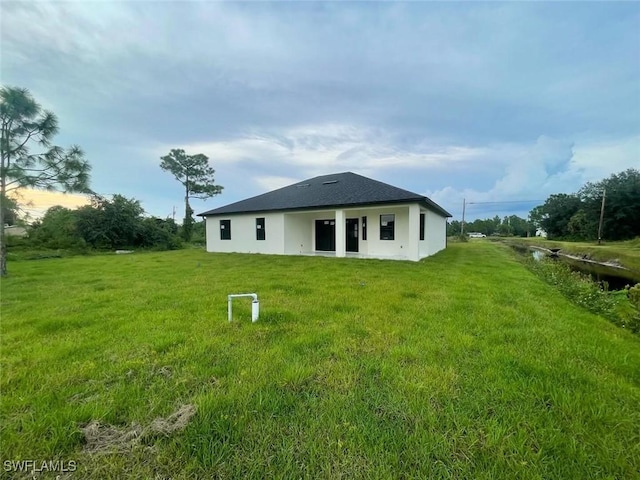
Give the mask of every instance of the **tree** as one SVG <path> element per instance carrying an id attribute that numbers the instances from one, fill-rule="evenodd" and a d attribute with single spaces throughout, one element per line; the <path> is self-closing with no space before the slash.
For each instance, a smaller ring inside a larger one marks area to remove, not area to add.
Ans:
<path id="1" fill-rule="evenodd" d="M 21 187 L 28 187 L 50 189 L 60 188 L 64 191 L 88 192 L 90 166 L 81 149 L 75 145 L 66 150 L 51 144 L 52 137 L 58 132 L 58 120 L 54 113 L 42 109 L 27 89 L 5 86 L 0 89 L 0 125 L 1 129 L 0 146 L 1 154 L 0 177 L 0 199 L 6 199 L 9 192 Z M 0 208 L 0 276 L 7 275 L 4 208 Z M 44 150 L 34 154 L 31 149 L 35 144 Z"/>
<path id="2" fill-rule="evenodd" d="M 535 234 L 535 226 L 531 222 L 516 215 L 511 215 L 504 218 L 507 225 L 509 234 L 514 236 L 521 237 L 525 237 L 530 236 Z"/>
<path id="3" fill-rule="evenodd" d="M 88 248 L 99 249 L 115 249 L 137 247 L 160 249 L 176 249 L 182 245 L 177 235 L 177 226 L 172 219 L 164 220 L 152 217 L 143 217 L 144 211 L 139 201 L 115 194 L 110 199 L 94 195 L 91 204 L 72 210 L 59 206 L 51 207 L 40 220 L 33 224 L 28 240 L 34 245 L 45 248 L 66 249 L 85 252 Z"/>
<path id="4" fill-rule="evenodd" d="M 180 239 L 177 235 L 178 228 L 175 222 L 171 219 L 164 219 L 148 217 L 143 219 L 138 230 L 138 237 L 136 240 L 136 245 L 147 248 L 152 248 L 156 249 L 169 250 L 180 248 L 181 244 Z"/>
<path id="5" fill-rule="evenodd" d="M 453 220 L 449 223 L 447 223 L 447 233 L 446 231 L 447 236 L 449 236 L 460 235 L 461 229 L 461 222 L 457 220 Z"/>
<path id="6" fill-rule="evenodd" d="M 595 232 L 597 228 L 597 216 L 596 219 L 595 230 L 593 227 L 593 222 L 590 222 L 589 216 L 585 212 L 584 208 L 581 208 L 570 218 L 567 225 L 567 229 L 571 239 L 576 240 L 584 240 L 593 238 L 592 232 Z"/>
<path id="7" fill-rule="evenodd" d="M 16 200 L 10 197 L 6 197 L 2 196 L 0 200 L 2 211 L 3 224 L 11 226 L 17 224 L 19 219 L 19 208 Z"/>
<path id="8" fill-rule="evenodd" d="M 629 169 L 595 183 L 588 182 L 579 190 L 578 195 L 582 199 L 586 220 L 586 232 L 587 238 L 593 239 L 597 238 L 597 233 L 603 193 L 606 189 L 606 196 L 602 237 L 609 240 L 621 240 L 630 239 L 640 235 L 640 171 L 635 169 Z"/>
<path id="9" fill-rule="evenodd" d="M 54 249 L 82 249 L 86 244 L 77 230 L 78 211 L 69 209 L 58 205 L 49 208 L 41 219 L 34 223 L 29 234 L 30 240 L 35 246 Z"/>
<path id="10" fill-rule="evenodd" d="M 566 238 L 570 234 L 568 226 L 570 220 L 580 209 L 582 205 L 580 198 L 576 195 L 560 194 L 555 194 L 548 197 L 544 204 L 533 209 L 530 213 L 530 217 L 534 223 L 545 231 L 550 239 L 555 238 Z"/>
<path id="11" fill-rule="evenodd" d="M 194 221 L 192 216 L 193 212 L 189 203 L 190 198 L 206 199 L 221 193 L 223 187 L 215 184 L 214 176 L 215 170 L 208 165 L 208 157 L 203 154 L 187 155 L 183 149 L 172 149 L 168 155 L 161 157 L 161 162 L 160 167 L 164 170 L 170 172 L 185 187 L 185 216 L 182 229 L 183 237 L 186 242 L 190 241 L 192 232 L 192 225 Z"/>
<path id="12" fill-rule="evenodd" d="M 594 240 L 598 237 L 599 223 L 603 197 L 606 191 L 603 220 L 602 237 L 609 240 L 624 240 L 640 236 L 640 171 L 636 169 L 628 169 L 597 182 L 588 182 L 575 194 L 570 195 L 564 194 L 551 195 L 543 205 L 534 208 L 529 214 L 532 222 L 546 231 L 550 238 L 564 238 L 578 240 Z"/>
<path id="13" fill-rule="evenodd" d="M 141 229 L 144 210 L 138 200 L 130 199 L 118 194 L 114 194 L 111 200 L 95 195 L 92 205 L 81 207 L 77 212 L 78 219 L 77 224 L 78 232 L 87 244 L 94 248 L 103 248 L 114 249 L 137 246 L 138 238 Z"/>

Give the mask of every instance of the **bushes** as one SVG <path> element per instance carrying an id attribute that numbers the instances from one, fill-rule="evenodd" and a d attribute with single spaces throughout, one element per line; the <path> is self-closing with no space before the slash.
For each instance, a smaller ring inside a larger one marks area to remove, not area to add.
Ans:
<path id="1" fill-rule="evenodd" d="M 527 259 L 526 263 L 529 268 L 545 281 L 555 286 L 563 295 L 579 305 L 592 312 L 600 315 L 608 319 L 617 325 L 636 333 L 640 332 L 640 283 L 630 290 L 629 298 L 622 292 L 609 292 L 606 283 L 600 284 L 595 282 L 587 275 L 573 271 L 565 264 L 547 259 L 539 260 Z"/>
<path id="2" fill-rule="evenodd" d="M 639 310 L 640 310 L 640 284 L 636 284 L 636 285 L 628 290 L 628 297 L 632 305 Z"/>
<path id="3" fill-rule="evenodd" d="M 146 248 L 162 250 L 174 250 L 182 247 L 182 242 L 178 234 L 178 226 L 171 220 L 164 220 L 157 218 L 144 218 L 140 223 L 136 238 L 136 245 Z"/>
<path id="4" fill-rule="evenodd" d="M 82 250 L 86 248 L 87 244 L 78 231 L 77 218 L 77 211 L 60 206 L 54 206 L 49 209 L 41 220 L 34 223 L 28 233 L 28 238 L 29 242 L 33 247 L 49 249 Z"/>
<path id="5" fill-rule="evenodd" d="M 178 227 L 173 220 L 165 220 L 153 217 L 143 217 L 144 211 L 138 201 L 115 194 L 111 200 L 96 196 L 91 205 L 72 210 L 58 206 L 50 208 L 41 220 L 35 223 L 30 230 L 27 245 L 34 249 L 59 249 L 85 253 L 90 249 L 105 250 L 136 248 L 146 248 L 159 250 L 176 249 L 181 247 L 182 243 L 178 236 Z"/>

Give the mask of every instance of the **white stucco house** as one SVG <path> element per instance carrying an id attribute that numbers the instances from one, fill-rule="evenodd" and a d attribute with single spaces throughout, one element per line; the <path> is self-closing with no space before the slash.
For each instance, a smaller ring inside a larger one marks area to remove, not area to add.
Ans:
<path id="1" fill-rule="evenodd" d="M 450 214 L 427 197 L 349 172 L 321 176 L 306 180 L 257 196 L 198 214 L 206 220 L 206 247 L 208 252 L 236 252 L 293 255 L 327 255 L 331 256 L 409 260 L 416 261 L 446 248 L 446 221 Z"/>

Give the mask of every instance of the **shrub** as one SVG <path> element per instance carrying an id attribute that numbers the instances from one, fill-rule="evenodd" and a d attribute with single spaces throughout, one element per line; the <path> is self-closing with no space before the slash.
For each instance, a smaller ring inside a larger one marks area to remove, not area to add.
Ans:
<path id="1" fill-rule="evenodd" d="M 160 250 L 174 250 L 182 247 L 182 242 L 180 238 L 177 234 L 177 228 L 172 220 L 164 220 L 156 218 L 145 218 L 140 223 L 140 227 L 136 238 L 135 245 L 138 246 Z"/>
<path id="2" fill-rule="evenodd" d="M 628 297 L 631 303 L 636 309 L 640 310 L 640 282 L 633 287 L 628 290 Z"/>
<path id="3" fill-rule="evenodd" d="M 600 284 L 595 282 L 587 275 L 573 271 L 566 265 L 560 262 L 546 259 L 537 261 L 530 258 L 525 261 L 528 267 L 545 281 L 555 286 L 566 297 L 575 303 L 592 312 L 601 315 L 614 323 L 635 333 L 640 332 L 640 311 L 631 305 L 636 301 L 640 302 L 640 289 L 639 285 L 628 291 L 635 290 L 633 294 L 629 293 L 629 300 L 615 292 L 609 292 L 607 283 Z"/>

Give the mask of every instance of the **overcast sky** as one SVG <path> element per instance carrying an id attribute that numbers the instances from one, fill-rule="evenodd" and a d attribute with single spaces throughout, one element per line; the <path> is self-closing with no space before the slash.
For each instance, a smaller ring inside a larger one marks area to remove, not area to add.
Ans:
<path id="1" fill-rule="evenodd" d="M 586 181 L 596 181 L 625 169 L 640 167 L 640 2 L 486 3 L 252 2 L 240 3 L 188 2 L 1 2 L 1 84 L 26 87 L 42 105 L 58 114 L 61 129 L 54 142 L 61 145 L 80 144 L 93 167 L 92 188 L 100 194 L 118 193 L 138 199 L 149 214 L 167 218 L 176 206 L 178 219 L 182 218 L 183 187 L 159 167 L 160 157 L 174 147 L 208 155 L 224 192 L 211 200 L 192 202 L 197 213 L 320 174 L 351 171 L 428 196 L 460 219 L 463 198 L 470 202 L 531 200 L 535 202 L 469 206 L 467 218 L 526 213 L 552 193 L 577 191 Z"/>

